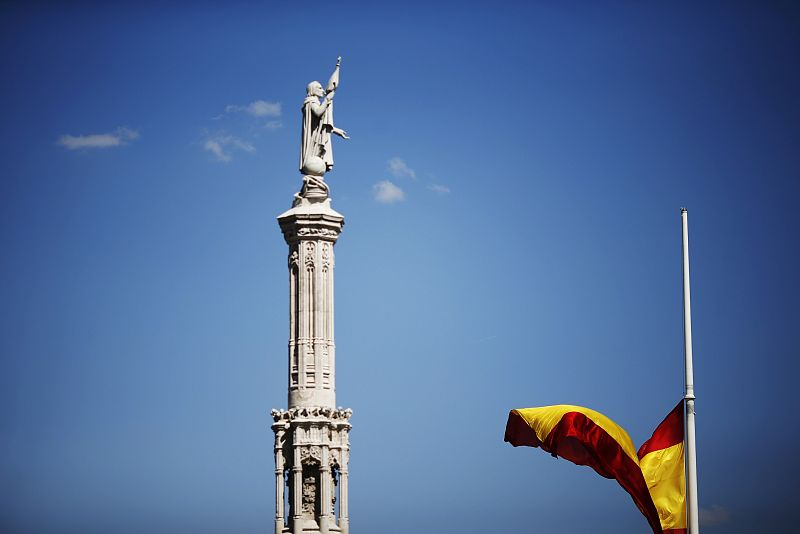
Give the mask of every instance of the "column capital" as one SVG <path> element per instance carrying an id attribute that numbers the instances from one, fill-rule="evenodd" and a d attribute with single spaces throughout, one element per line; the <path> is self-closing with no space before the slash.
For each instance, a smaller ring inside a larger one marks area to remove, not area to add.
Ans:
<path id="1" fill-rule="evenodd" d="M 292 245 L 303 240 L 320 240 L 335 243 L 339 236 L 344 225 L 344 216 L 332 209 L 329 201 L 317 204 L 302 205 L 294 207 L 280 215 L 277 219 L 287 244 Z"/>

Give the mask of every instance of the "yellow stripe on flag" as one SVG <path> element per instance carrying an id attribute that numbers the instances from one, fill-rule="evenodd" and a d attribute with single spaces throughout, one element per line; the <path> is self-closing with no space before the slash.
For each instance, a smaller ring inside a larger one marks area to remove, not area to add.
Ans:
<path id="1" fill-rule="evenodd" d="M 658 511 L 663 530 L 686 528 L 686 515 L 684 490 L 685 486 L 684 443 L 682 442 L 670 447 L 651 452 L 642 457 L 639 462 L 646 482 L 655 505 Z"/>

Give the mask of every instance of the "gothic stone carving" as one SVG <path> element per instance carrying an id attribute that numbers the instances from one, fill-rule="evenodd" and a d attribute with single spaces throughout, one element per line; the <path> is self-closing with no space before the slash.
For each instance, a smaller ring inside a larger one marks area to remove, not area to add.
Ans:
<path id="1" fill-rule="evenodd" d="M 313 446 L 309 448 L 304 448 L 300 450 L 301 463 L 312 463 L 314 462 L 318 464 L 321 463 L 321 456 L 322 458 L 321 448 L 318 446 Z"/>
<path id="2" fill-rule="evenodd" d="M 331 262 L 330 261 L 330 243 L 323 243 L 322 250 L 322 263 L 323 267 L 329 267 Z"/>
<path id="3" fill-rule="evenodd" d="M 315 515 L 316 503 L 316 477 L 312 475 L 308 476 L 305 476 L 303 480 L 302 495 L 302 510 L 303 514 L 312 516 Z"/>
<path id="4" fill-rule="evenodd" d="M 339 233 L 335 230 L 327 228 L 302 227 L 297 230 L 297 235 L 304 237 L 338 237 Z"/>
<path id="5" fill-rule="evenodd" d="M 283 421 L 287 423 L 299 419 L 306 420 L 310 419 L 323 420 L 330 420 L 334 423 L 347 423 L 352 415 L 352 409 L 341 409 L 343 408 L 334 409 L 327 407 L 297 407 L 287 410 L 272 409 L 271 414 L 275 422 Z"/>
<path id="6" fill-rule="evenodd" d="M 312 240 L 305 243 L 305 264 L 308 268 L 309 266 L 313 267 L 314 261 L 315 248 L 315 244 Z"/>

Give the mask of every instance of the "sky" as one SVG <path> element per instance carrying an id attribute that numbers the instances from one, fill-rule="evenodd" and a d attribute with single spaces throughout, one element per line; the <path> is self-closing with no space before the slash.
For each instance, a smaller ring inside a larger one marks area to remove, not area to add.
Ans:
<path id="1" fill-rule="evenodd" d="M 562 403 L 588 406 L 613 418 L 640 445 L 684 393 L 680 207 L 689 210 L 700 507 L 704 533 L 795 532 L 798 349 L 800 141 L 800 8 L 790 2 L 362 2 L 36 3 L 6 3 L 0 7 L 0 91 L 4 110 L 0 133 L 0 530 L 11 533 L 272 532 L 274 512 L 274 471 L 270 409 L 286 407 L 288 314 L 287 250 L 276 221 L 299 188 L 300 107 L 309 81 L 327 81 L 338 56 L 343 56 L 335 119 L 352 139 L 334 139 L 335 168 L 327 175 L 334 207 L 347 221 L 336 247 L 337 405 L 353 408 L 350 502 L 352 531 L 389 534 L 454 532 L 647 533 L 644 519 L 617 483 L 539 451 L 502 442 L 509 409 Z"/>

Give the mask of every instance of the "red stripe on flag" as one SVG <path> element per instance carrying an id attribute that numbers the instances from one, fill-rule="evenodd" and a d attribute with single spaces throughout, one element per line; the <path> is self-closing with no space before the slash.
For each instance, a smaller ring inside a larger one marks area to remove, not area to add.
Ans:
<path id="1" fill-rule="evenodd" d="M 512 410 L 509 414 L 504 437 L 504 441 L 510 443 L 513 447 L 522 446 L 538 447 L 542 444 L 533 430 L 516 411 Z"/>
<path id="2" fill-rule="evenodd" d="M 635 504 L 646 518 L 654 533 L 662 534 L 659 516 L 649 492 L 640 467 L 605 430 L 583 414 L 578 412 L 567 412 L 548 435 L 543 442 L 539 441 L 535 433 L 519 415 L 513 411 L 509 414 L 504 440 L 515 446 L 525 445 L 539 448 L 579 465 L 587 465 L 606 478 L 615 479 L 631 496 Z"/>
<path id="3" fill-rule="evenodd" d="M 637 454 L 638 458 L 642 458 L 648 453 L 668 448 L 684 441 L 684 402 L 682 399 L 676 406 L 660 424 L 653 433 L 652 437 L 641 446 Z"/>
<path id="4" fill-rule="evenodd" d="M 579 465 L 587 465 L 606 478 L 614 478 L 629 494 L 656 534 L 662 533 L 659 516 L 648 489 L 640 467 L 607 432 L 582 413 L 572 412 L 566 414 L 545 439 L 542 445 L 543 449 Z"/>

